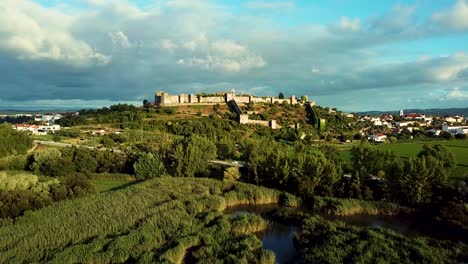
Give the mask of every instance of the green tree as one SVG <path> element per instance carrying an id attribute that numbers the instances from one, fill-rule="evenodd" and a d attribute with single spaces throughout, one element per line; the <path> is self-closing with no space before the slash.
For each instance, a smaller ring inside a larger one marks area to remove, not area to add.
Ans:
<path id="1" fill-rule="evenodd" d="M 237 181 L 241 176 L 241 175 L 238 168 L 236 167 L 230 167 L 226 169 L 224 173 L 224 180 L 227 181 Z"/>
<path id="2" fill-rule="evenodd" d="M 198 174 L 202 174 L 206 173 L 209 165 L 208 161 L 216 158 L 216 145 L 208 139 L 200 136 L 195 135 L 174 143 L 172 154 L 171 152 L 172 163 L 171 167 L 174 175 L 180 177 L 193 177 Z"/>
<path id="3" fill-rule="evenodd" d="M 26 154 L 27 150 L 31 148 L 32 144 L 32 140 L 26 133 L 14 130 L 11 125 L 12 124 L 6 123 L 2 123 L 4 124 L 0 124 L 0 157 L 4 157 L 10 155 Z"/>
<path id="4" fill-rule="evenodd" d="M 443 162 L 438 160 L 431 156 L 420 156 L 422 157 L 411 158 L 405 161 L 404 164 L 403 170 L 395 177 L 397 181 L 396 187 L 399 192 L 398 199 L 405 203 L 413 205 L 423 203 L 430 202 L 432 198 L 434 188 L 440 184 L 446 182 L 447 176 Z"/>
<path id="5" fill-rule="evenodd" d="M 278 96 L 279 99 L 284 99 L 285 97 L 284 93 L 282 92 L 280 92 Z"/>
<path id="6" fill-rule="evenodd" d="M 442 162 L 443 166 L 447 173 L 448 174 L 454 169 L 456 165 L 456 161 L 455 156 L 448 148 L 443 145 L 439 144 L 434 144 L 436 145 L 423 145 L 423 149 L 418 153 L 418 157 L 427 157 L 431 156 L 438 160 Z"/>
<path id="7" fill-rule="evenodd" d="M 162 157 L 159 155 L 154 155 L 151 153 L 144 153 L 139 157 L 137 161 L 134 165 L 134 169 L 137 180 L 144 180 L 156 177 L 160 177 L 165 174 L 166 170 L 163 161 Z"/>
<path id="8" fill-rule="evenodd" d="M 86 173 L 91 173 L 96 172 L 98 165 L 98 163 L 95 154 L 92 150 L 85 148 L 76 148 L 75 151 L 75 155 L 73 161 L 76 166 L 76 168 L 77 172 Z"/>

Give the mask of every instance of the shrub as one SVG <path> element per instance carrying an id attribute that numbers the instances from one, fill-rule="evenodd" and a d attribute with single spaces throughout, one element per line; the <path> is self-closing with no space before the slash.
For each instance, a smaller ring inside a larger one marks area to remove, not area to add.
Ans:
<path id="1" fill-rule="evenodd" d="M 141 155 L 137 161 L 134 165 L 135 175 L 138 180 L 145 180 L 151 178 L 157 177 L 161 177 L 166 171 L 163 161 L 161 156 L 149 153 Z"/>

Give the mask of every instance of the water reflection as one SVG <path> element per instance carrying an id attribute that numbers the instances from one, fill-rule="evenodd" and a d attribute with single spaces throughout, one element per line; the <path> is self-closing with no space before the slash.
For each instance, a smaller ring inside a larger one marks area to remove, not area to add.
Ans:
<path id="1" fill-rule="evenodd" d="M 298 227 L 291 225 L 286 225 L 270 220 L 268 226 L 265 230 L 256 233 L 257 237 L 261 240 L 264 248 L 273 251 L 276 257 L 277 263 L 289 263 L 293 258 L 296 253 L 293 243 L 293 237 L 295 232 L 298 231 Z M 259 206 L 249 205 L 241 205 L 239 206 L 231 207 L 225 210 L 224 213 L 232 217 L 245 214 L 257 214 L 262 216 L 267 219 L 266 214 L 278 208 L 278 205 L 263 205 Z"/>
<path id="2" fill-rule="evenodd" d="M 365 215 L 343 216 L 333 216 L 320 214 L 321 217 L 331 221 L 341 221 L 354 226 L 389 229 L 401 234 L 409 237 L 424 236 L 439 239 L 446 239 L 463 241 L 463 233 L 457 232 L 458 228 L 450 227 L 443 223 L 424 221 L 406 217 L 390 216 L 373 216 Z M 267 229 L 256 234 L 262 242 L 265 248 L 274 252 L 276 256 L 278 263 L 287 263 L 291 261 L 296 253 L 293 243 L 293 238 L 294 234 L 299 228 L 293 225 L 286 225 L 273 221 L 267 216 L 275 210 L 281 210 L 281 207 L 275 204 L 269 205 L 241 205 L 227 208 L 224 213 L 233 217 L 244 214 L 257 214 L 268 220 L 269 224 Z M 306 211 L 311 214 L 317 214 L 310 211 Z M 297 210 L 303 210 L 298 208 Z"/>

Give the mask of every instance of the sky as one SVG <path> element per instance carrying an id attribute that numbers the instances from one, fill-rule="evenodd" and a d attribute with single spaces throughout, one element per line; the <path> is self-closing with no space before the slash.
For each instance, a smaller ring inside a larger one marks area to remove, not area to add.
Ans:
<path id="1" fill-rule="evenodd" d="M 247 93 L 259 96 L 284 94 L 297 96 L 306 95 L 319 105 L 333 107 L 346 111 L 393 110 L 412 108 L 435 108 L 468 107 L 468 0 L 418 0 L 412 1 L 358 0 L 280 0 L 276 1 L 246 0 L 138 0 L 0 0 L 0 109 L 47 109 L 100 107 L 118 103 L 140 104 L 145 99 L 152 101 L 157 90 L 175 94 L 226 91 L 233 89 L 238 93 Z"/>

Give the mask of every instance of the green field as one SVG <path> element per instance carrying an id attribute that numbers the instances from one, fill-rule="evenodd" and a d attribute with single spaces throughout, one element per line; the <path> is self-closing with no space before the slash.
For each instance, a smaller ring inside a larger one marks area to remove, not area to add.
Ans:
<path id="1" fill-rule="evenodd" d="M 95 179 L 91 179 L 90 181 L 97 193 L 98 192 L 103 192 L 116 189 L 122 187 L 132 184 L 133 181 L 125 179 L 108 179 L 99 178 Z"/>
<path id="2" fill-rule="evenodd" d="M 415 156 L 422 148 L 423 144 L 440 144 L 445 145 L 448 149 L 454 153 L 456 158 L 457 166 L 452 172 L 450 176 L 451 179 L 461 180 L 468 177 L 468 140 L 451 140 L 449 141 L 424 141 L 404 142 L 400 142 L 392 144 L 376 144 L 375 146 L 383 150 L 386 150 L 394 152 L 397 155 L 403 158 L 407 158 L 411 156 Z M 349 143 L 351 144 L 338 145 L 339 150 L 341 150 L 340 155 L 342 159 L 349 163 L 350 161 L 350 149 L 360 143 Z"/>

